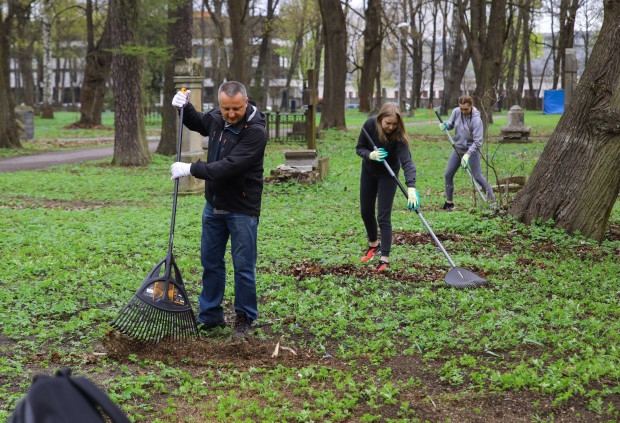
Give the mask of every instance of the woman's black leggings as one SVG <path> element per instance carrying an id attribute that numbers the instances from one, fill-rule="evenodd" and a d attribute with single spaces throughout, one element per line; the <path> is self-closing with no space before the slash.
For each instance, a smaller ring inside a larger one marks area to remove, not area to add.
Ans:
<path id="1" fill-rule="evenodd" d="M 396 180 L 391 175 L 387 174 L 379 176 L 373 174 L 362 167 L 360 182 L 360 206 L 361 216 L 366 230 L 368 241 L 371 242 L 378 240 L 378 229 L 380 230 L 381 256 L 389 257 L 392 241 L 392 234 L 391 213 L 397 186 Z M 375 218 L 375 205 L 377 202 L 377 214 Z"/>

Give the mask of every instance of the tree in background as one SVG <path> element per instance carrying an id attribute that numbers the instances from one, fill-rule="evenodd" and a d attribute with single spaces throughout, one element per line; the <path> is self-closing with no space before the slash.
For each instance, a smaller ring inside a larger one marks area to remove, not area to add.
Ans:
<path id="1" fill-rule="evenodd" d="M 526 224 L 533 224 L 553 220 L 555 226 L 572 233 L 578 232 L 587 237 L 602 241 L 607 230 L 610 215 L 620 190 L 620 54 L 610 54 L 620 43 L 620 0 L 607 0 L 604 9 L 604 19 L 600 34 L 569 105 L 560 120 L 524 188 L 517 193 L 509 209 L 510 213 Z"/>
<path id="2" fill-rule="evenodd" d="M 447 115 L 457 104 L 457 100 L 460 94 L 460 86 L 468 64 L 470 60 L 470 50 L 466 48 L 464 41 L 463 28 L 465 25 L 465 15 L 456 7 L 449 7 L 449 2 L 444 2 L 441 12 L 444 23 L 444 31 L 442 31 L 442 38 L 443 78 L 444 86 L 443 95 L 441 99 L 441 115 Z M 447 24 L 451 21 L 451 25 Z"/>
<path id="3" fill-rule="evenodd" d="M 40 28 L 37 21 L 32 18 L 32 9 L 33 3 L 18 3 L 16 6 L 16 37 L 14 45 L 19 70 L 18 74 L 21 78 L 22 95 L 14 99 L 16 103 L 23 102 L 26 106 L 34 107 L 36 102 L 35 86 L 33 64 L 35 48 L 35 44 L 40 37 Z M 16 81 L 20 78 L 15 76 Z"/>
<path id="4" fill-rule="evenodd" d="M 109 13 L 103 13 L 107 17 L 104 19 L 103 30 L 97 31 L 96 27 L 95 12 L 92 0 L 87 0 L 86 4 L 87 50 L 86 60 L 82 85 L 80 96 L 80 119 L 75 125 L 76 127 L 91 128 L 100 126 L 102 123 L 101 117 L 102 113 L 105 108 L 105 94 L 107 90 L 107 83 L 109 79 L 111 69 L 112 55 L 109 50 L 111 46 L 111 37 Z M 95 44 L 95 37 L 97 32 L 102 33 L 99 39 Z"/>
<path id="5" fill-rule="evenodd" d="M 287 110 L 289 106 L 289 91 L 293 77 L 299 72 L 300 68 L 303 75 L 306 75 L 307 69 L 319 67 L 314 64 L 314 45 L 318 40 L 312 34 L 320 34 L 321 22 L 316 3 L 311 0 L 295 0 L 284 3 L 280 9 L 279 30 L 280 38 L 293 41 L 290 46 L 280 46 L 275 50 L 279 55 L 288 59 L 288 67 L 286 71 L 285 82 L 282 92 L 280 107 L 283 110 Z M 312 65 L 310 60 L 301 60 L 311 55 L 308 52 L 312 52 Z"/>
<path id="6" fill-rule="evenodd" d="M 222 11 L 225 0 L 204 0 L 203 2 L 216 29 L 215 44 L 211 51 L 211 60 L 213 72 L 212 79 L 215 85 L 212 100 L 213 104 L 217 105 L 219 100 L 217 94 L 217 89 L 226 78 L 228 70 L 228 54 L 225 41 L 227 36 L 225 26 L 222 17 Z"/>
<path id="7" fill-rule="evenodd" d="M 267 100 L 271 77 L 272 77 L 272 64 L 271 45 L 274 32 L 276 27 L 275 22 L 276 18 L 275 13 L 279 4 L 279 0 L 267 0 L 267 5 L 266 15 L 262 20 L 262 32 L 261 43 L 259 51 L 259 57 L 257 66 L 255 70 L 252 86 L 250 90 L 250 97 L 257 103 L 259 110 L 265 110 L 267 105 Z"/>
<path id="8" fill-rule="evenodd" d="M 160 140 L 156 151 L 157 153 L 170 156 L 175 154 L 177 150 L 177 133 L 178 129 L 177 120 L 178 112 L 169 104 L 175 91 L 175 84 L 174 79 L 176 62 L 180 60 L 192 57 L 193 9 L 192 0 L 178 0 L 170 2 L 168 9 L 167 43 L 171 50 L 171 54 L 166 62 L 164 73 L 164 81 L 162 113 L 162 128 Z"/>
<path id="9" fill-rule="evenodd" d="M 111 22 L 113 54 L 112 68 L 114 99 L 115 125 L 115 132 L 114 151 L 112 163 L 124 166 L 142 166 L 151 163 L 150 153 L 148 147 L 142 107 L 142 77 L 144 65 L 144 49 L 140 48 L 138 34 L 141 4 L 138 0 L 111 0 L 109 8 Z"/>
<path id="10" fill-rule="evenodd" d="M 374 81 L 377 79 L 380 66 L 383 38 L 381 31 L 381 0 L 368 0 L 366 9 L 364 15 L 366 24 L 363 33 L 363 59 L 360 65 L 359 112 L 369 113 L 373 108 Z"/>
<path id="11" fill-rule="evenodd" d="M 471 0 L 469 14 L 469 25 L 461 25 L 465 34 L 475 73 L 476 86 L 473 96 L 475 100 L 476 107 L 482 111 L 482 117 L 485 128 L 488 124 L 493 122 L 492 111 L 497 101 L 498 95 L 498 83 L 500 78 L 504 46 L 507 36 L 506 29 L 508 17 L 507 12 L 506 0 L 493 0 L 489 10 L 486 0 Z M 456 0 L 461 14 L 465 14 L 465 3 L 461 0 Z"/>
<path id="12" fill-rule="evenodd" d="M 345 98 L 347 53 L 346 48 L 347 44 L 346 21 L 344 11 L 339 0 L 319 0 L 319 7 L 323 22 L 323 32 L 325 43 L 325 61 L 323 102 L 320 123 L 322 129 L 336 128 L 342 130 L 346 130 L 346 126 L 344 110 Z"/>
<path id="13" fill-rule="evenodd" d="M 232 42 L 232 55 L 229 66 L 227 77 L 228 80 L 234 80 L 242 83 L 248 87 L 248 69 L 246 53 L 248 42 L 246 27 L 248 12 L 250 5 L 250 0 L 230 0 L 227 2 L 230 28 L 230 35 Z"/>
<path id="14" fill-rule="evenodd" d="M 6 9 L 0 6 L 0 148 L 24 148 L 20 143 L 15 114 L 15 106 L 10 83 L 10 48 L 14 41 L 15 21 L 16 14 L 20 13 L 23 5 L 19 0 L 9 0 Z"/>

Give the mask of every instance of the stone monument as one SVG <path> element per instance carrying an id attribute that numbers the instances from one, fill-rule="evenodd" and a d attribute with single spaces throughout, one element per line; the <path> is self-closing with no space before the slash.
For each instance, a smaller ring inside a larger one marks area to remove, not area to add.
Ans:
<path id="1" fill-rule="evenodd" d="M 201 59 L 197 58 L 179 59 L 175 65 L 175 75 L 174 79 L 175 87 L 177 91 L 183 88 L 190 90 L 190 96 L 189 100 L 197 111 L 202 111 L 202 89 L 204 80 Z M 205 154 L 202 137 L 198 132 L 188 130 L 184 125 L 183 128 L 181 154 L 181 161 L 187 163 L 192 163 L 200 159 L 204 160 Z M 204 192 L 205 184 L 203 180 L 190 176 L 179 179 L 178 194 L 199 194 Z"/>
<path id="2" fill-rule="evenodd" d="M 500 131 L 503 137 L 500 143 L 530 143 L 528 137 L 530 134 L 531 127 L 524 125 L 524 113 L 521 107 L 517 105 L 513 105 L 508 112 L 508 125 L 501 127 Z"/>

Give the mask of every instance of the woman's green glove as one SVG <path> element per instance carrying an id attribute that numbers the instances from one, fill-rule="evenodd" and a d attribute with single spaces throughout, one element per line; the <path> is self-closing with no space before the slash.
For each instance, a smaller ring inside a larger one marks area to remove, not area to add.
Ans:
<path id="1" fill-rule="evenodd" d="M 461 163 L 461 167 L 464 169 L 466 169 L 468 165 L 470 156 L 471 155 L 467 153 L 462 156 Z"/>
<path id="2" fill-rule="evenodd" d="M 388 155 L 387 150 L 386 152 L 383 148 L 379 148 L 378 150 L 373 151 L 369 154 L 369 158 L 374 161 L 383 162 L 385 157 L 389 156 Z"/>
<path id="3" fill-rule="evenodd" d="M 417 211 L 417 209 L 420 204 L 420 198 L 416 188 L 409 187 L 408 190 L 408 199 L 407 208 L 410 209 Z"/>

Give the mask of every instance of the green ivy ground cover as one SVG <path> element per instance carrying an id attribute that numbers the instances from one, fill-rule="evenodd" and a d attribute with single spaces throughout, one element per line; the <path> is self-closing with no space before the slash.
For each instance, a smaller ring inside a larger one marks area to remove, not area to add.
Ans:
<path id="1" fill-rule="evenodd" d="M 406 211 L 406 199 L 397 192 L 393 216 L 395 235 L 390 272 L 379 276 L 359 260 L 367 243 L 358 209 L 360 160 L 354 153 L 357 133 L 326 132 L 318 145 L 319 154 L 329 158 L 329 174 L 320 182 L 309 186 L 290 182 L 266 185 L 259 231 L 258 287 L 261 313 L 251 342 L 233 343 L 230 329 L 184 346 L 143 347 L 111 343 L 110 323 L 167 250 L 173 187 L 168 170 L 173 158 L 153 155 L 153 164 L 143 168 L 119 168 L 102 161 L 5 174 L 0 179 L 0 258 L 3 264 L 0 294 L 0 421 L 6 419 L 37 373 L 48 373 L 65 366 L 98 382 L 135 422 L 274 421 L 324 422 L 525 421 L 618 421 L 620 399 L 620 205 L 614 207 L 607 239 L 600 244 L 556 230 L 548 221 L 529 228 L 512 220 L 502 208 L 510 198 L 502 197 L 500 210 L 489 210 L 478 202 L 465 171 L 456 174 L 456 212 L 443 213 L 443 171 L 451 146 L 432 124 L 409 127 L 424 216 L 456 264 L 490 279 L 487 287 L 463 290 L 450 289 L 442 280 L 450 266 L 414 213 Z M 179 196 L 173 250 L 192 300 L 199 294 L 201 269 L 199 259 L 200 216 L 205 199 L 199 196 Z M 489 178 L 529 175 L 545 144 L 539 140 L 529 144 L 501 144 L 488 139 Z M 277 145 L 267 150 L 265 174 L 284 161 L 283 150 L 298 147 Z M 225 303 L 227 315 L 232 315 L 232 286 L 228 284 Z M 278 342 L 281 348 L 277 357 L 271 357 Z"/>

